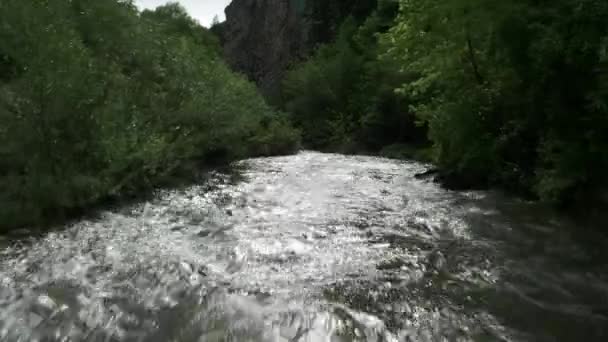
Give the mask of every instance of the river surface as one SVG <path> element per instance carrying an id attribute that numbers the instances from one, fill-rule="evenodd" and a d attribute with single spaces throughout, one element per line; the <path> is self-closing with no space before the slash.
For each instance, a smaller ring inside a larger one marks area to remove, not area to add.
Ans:
<path id="1" fill-rule="evenodd" d="M 213 171 L 195 187 L 161 191 L 148 202 L 107 211 L 43 235 L 15 240 L 5 238 L 0 257 L 0 340 L 5 341 L 190 341 L 210 342 L 469 341 L 608 341 L 608 271 L 604 238 L 537 206 L 489 192 L 452 192 L 413 176 L 428 169 L 424 164 L 377 158 L 303 152 L 294 156 L 240 161 L 241 177 Z"/>

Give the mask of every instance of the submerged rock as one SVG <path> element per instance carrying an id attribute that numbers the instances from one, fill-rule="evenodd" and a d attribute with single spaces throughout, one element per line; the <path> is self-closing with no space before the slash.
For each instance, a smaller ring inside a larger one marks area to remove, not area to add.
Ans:
<path id="1" fill-rule="evenodd" d="M 194 209 L 196 210 L 192 210 L 189 214 L 189 217 L 190 223 L 194 224 L 198 224 L 205 220 L 205 214 L 201 211 L 203 210 Z"/>
<path id="2" fill-rule="evenodd" d="M 174 232 L 181 231 L 185 229 L 186 227 L 183 225 L 176 225 L 170 228 L 170 230 Z"/>
<path id="3" fill-rule="evenodd" d="M 33 304 L 32 311 L 33 312 L 41 316 L 50 316 L 54 312 L 58 310 L 58 306 L 56 302 L 52 298 L 47 295 L 41 295 L 36 298 Z"/>
<path id="4" fill-rule="evenodd" d="M 181 271 L 189 275 L 190 274 L 192 274 L 194 270 L 193 271 L 193 267 L 190 263 L 186 262 L 182 262 L 181 261 L 180 266 Z"/>
<path id="5" fill-rule="evenodd" d="M 197 236 L 200 237 L 204 238 L 210 236 L 212 232 L 208 230 L 201 230 L 198 234 L 197 232 Z"/>
<path id="6" fill-rule="evenodd" d="M 439 271 L 443 270 L 446 266 L 447 264 L 447 260 L 446 258 L 441 251 L 435 251 L 437 252 L 433 252 L 429 255 L 428 262 L 429 266 L 433 268 L 434 270 Z"/>
<path id="7" fill-rule="evenodd" d="M 439 173 L 440 172 L 439 169 L 433 168 L 424 172 L 415 174 L 414 177 L 417 179 L 427 179 L 436 177 Z"/>

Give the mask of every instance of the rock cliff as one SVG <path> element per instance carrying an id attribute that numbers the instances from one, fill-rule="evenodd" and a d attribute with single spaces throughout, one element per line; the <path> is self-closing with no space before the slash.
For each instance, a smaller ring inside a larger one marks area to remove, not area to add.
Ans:
<path id="1" fill-rule="evenodd" d="M 225 9 L 226 21 L 212 29 L 221 39 L 223 45 L 225 57 L 234 70 L 241 72 L 258 84 L 264 94 L 271 97 L 277 94 L 285 72 L 290 65 L 307 57 L 318 43 L 331 41 L 344 18 L 350 16 L 362 22 L 376 6 L 378 0 L 235 0 Z"/>
<path id="2" fill-rule="evenodd" d="M 286 69 L 293 61 L 301 59 L 311 52 L 312 44 L 309 38 L 309 26 L 306 11 L 306 0 L 234 0 L 226 9 L 226 21 L 222 23 L 219 31 L 222 39 L 225 56 L 228 62 L 234 69 L 243 73 L 256 83 L 266 95 L 276 94 Z"/>

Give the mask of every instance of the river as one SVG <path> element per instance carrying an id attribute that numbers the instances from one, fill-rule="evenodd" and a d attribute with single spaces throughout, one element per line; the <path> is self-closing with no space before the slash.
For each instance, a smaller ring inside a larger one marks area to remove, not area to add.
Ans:
<path id="1" fill-rule="evenodd" d="M 158 192 L 151 201 L 106 211 L 41 235 L 7 241 L 0 253 L 0 340 L 7 341 L 172 341 L 228 342 L 456 341 L 608 341 L 608 271 L 605 238 L 539 206 L 492 192 L 455 192 L 442 189 L 435 183 L 413 177 L 428 168 L 424 164 L 370 157 L 303 152 L 293 156 L 255 159 L 239 162 L 240 176 L 213 171 L 196 186 Z"/>

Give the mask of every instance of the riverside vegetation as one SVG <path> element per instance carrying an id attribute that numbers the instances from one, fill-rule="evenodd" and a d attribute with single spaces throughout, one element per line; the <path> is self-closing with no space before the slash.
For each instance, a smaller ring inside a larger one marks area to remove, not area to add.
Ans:
<path id="1" fill-rule="evenodd" d="M 139 13 L 132 2 L 111 0 L 48 0 L 16 1 L 0 0 L 0 190 L 0 225 L 3 230 L 23 225 L 45 223 L 48 219 L 66 216 L 76 209 L 88 206 L 110 196 L 136 193 L 154 186 L 194 162 L 291 152 L 298 146 L 298 132 L 291 128 L 285 116 L 266 105 L 253 84 L 229 70 L 220 57 L 220 47 L 214 35 L 191 19 L 182 7 L 172 4 Z"/>
<path id="2" fill-rule="evenodd" d="M 498 187 L 558 205 L 589 203 L 606 206 L 608 187 L 608 27 L 604 19 L 608 13 L 608 2 L 601 0 L 512 1 L 507 3 L 493 0 L 404 0 L 306 1 L 313 25 L 309 32 L 320 45 L 306 61 L 294 61 L 276 102 L 287 114 L 268 106 L 253 84 L 233 72 L 223 63 L 220 44 L 214 34 L 192 20 L 181 6 L 171 4 L 139 13 L 131 1 L 42 0 L 28 1 L 0 1 L 0 224 L 5 229 L 47 222 L 110 197 L 137 193 L 155 186 L 196 163 L 293 152 L 299 147 L 300 135 L 304 145 L 315 149 L 345 152 L 372 152 L 434 161 L 445 183 L 455 187 Z"/>
<path id="3" fill-rule="evenodd" d="M 476 187 L 499 186 L 522 195 L 541 199 L 550 203 L 569 206 L 582 203 L 607 204 L 608 186 L 608 26 L 605 19 L 608 14 L 608 2 L 601 0 L 512 1 L 480 0 L 439 1 L 435 0 L 361 0 L 331 2 L 335 8 L 317 12 L 333 18 L 337 32 L 333 41 L 320 46 L 311 58 L 293 67 L 285 80 L 282 102 L 303 132 L 304 142 L 316 148 L 349 151 L 387 151 L 394 154 L 400 151 L 399 145 L 410 146 L 405 155 L 434 161 L 447 184 L 457 187 Z M 358 10 L 343 11 L 346 5 Z M 318 15 L 317 22 L 327 18 Z"/>

